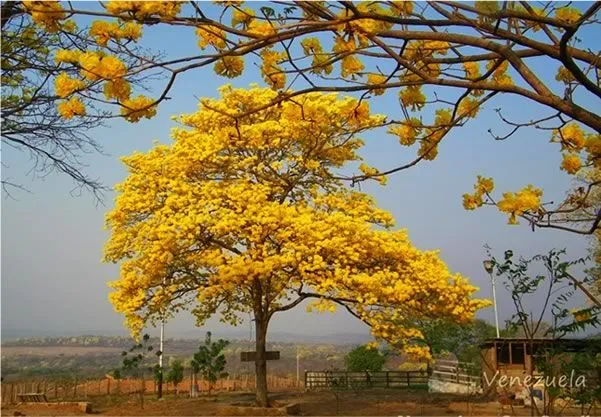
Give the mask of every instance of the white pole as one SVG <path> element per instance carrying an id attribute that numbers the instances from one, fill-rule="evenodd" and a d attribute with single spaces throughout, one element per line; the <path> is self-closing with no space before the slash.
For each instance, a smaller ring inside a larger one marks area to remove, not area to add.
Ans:
<path id="1" fill-rule="evenodd" d="M 163 361 L 164 339 L 164 333 L 165 315 L 162 311 L 161 318 L 160 330 L 159 357 L 159 374 L 160 394 L 161 400 L 163 397 L 164 376 L 163 371 Z M 165 277 L 163 277 L 162 283 L 164 288 L 166 282 Z"/>
<path id="2" fill-rule="evenodd" d="M 296 369 L 297 373 L 297 386 L 299 385 L 300 381 L 300 354 L 298 346 L 297 345 L 296 365 L 297 365 Z"/>
<path id="3" fill-rule="evenodd" d="M 165 318 L 164 313 L 161 313 L 160 337 L 160 344 L 159 349 L 160 353 L 159 358 L 159 366 L 162 377 L 163 367 L 163 351 L 164 329 L 164 321 L 165 323 L 164 316 Z M 163 286 L 163 290 L 164 289 L 166 282 L 166 280 L 164 276 L 162 282 Z"/>
<path id="4" fill-rule="evenodd" d="M 500 338 L 500 334 L 498 316 L 497 303 L 496 299 L 495 280 L 493 274 L 490 274 L 492 285 L 493 302 L 494 308 L 495 320 L 496 330 L 496 334 L 497 338 Z"/>
<path id="5" fill-rule="evenodd" d="M 160 344 L 159 349 L 160 353 L 159 358 L 159 366 L 162 373 L 163 363 L 163 349 L 164 329 L 164 320 L 161 320 L 160 333 Z"/>

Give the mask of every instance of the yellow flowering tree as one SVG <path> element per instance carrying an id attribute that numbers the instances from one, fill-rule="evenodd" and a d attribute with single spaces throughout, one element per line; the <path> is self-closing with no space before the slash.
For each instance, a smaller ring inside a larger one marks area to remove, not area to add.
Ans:
<path id="1" fill-rule="evenodd" d="M 402 1 L 255 3 L 220 1 L 210 3 L 154 1 L 103 1 L 92 11 L 83 3 L 38 1 L 19 3 L 9 9 L 8 19 L 27 15 L 40 32 L 74 36 L 87 42 L 76 48 L 68 44 L 49 51 L 70 76 L 57 84 L 56 94 L 79 93 L 80 80 L 103 88 L 86 96 L 96 100 L 116 109 L 113 113 L 134 122 L 153 115 L 183 72 L 208 69 L 227 79 L 241 76 L 247 68 L 256 64 L 264 81 L 277 93 L 272 100 L 244 111 L 247 115 L 297 98 L 307 93 L 333 91 L 354 93 L 363 100 L 375 100 L 378 95 L 393 94 L 398 98 L 399 110 L 392 110 L 386 125 L 402 146 L 415 150 L 404 162 L 392 167 L 363 167 L 354 175 L 344 178 L 350 182 L 379 179 L 436 158 L 441 144 L 453 129 L 465 125 L 478 116 L 480 110 L 502 95 L 539 108 L 540 118 L 528 121 L 510 120 L 499 110 L 500 125 L 509 128 L 505 134 L 491 127 L 491 134 L 497 141 L 519 136 L 529 128 L 547 130 L 563 159 L 557 168 L 577 178 L 590 169 L 594 174 L 568 192 L 565 200 L 551 204 L 535 184 L 496 195 L 484 189 L 493 185 L 492 179 L 483 189 L 477 182 L 475 193 L 464 196 L 465 208 L 472 209 L 486 205 L 497 206 L 513 224 L 525 219 L 531 227 L 554 228 L 585 235 L 598 234 L 601 211 L 591 200 L 601 182 L 597 181 L 601 162 L 601 118 L 596 107 L 601 94 L 601 62 L 595 36 L 599 27 L 598 15 L 601 3 L 549 2 L 535 5 L 528 2 L 418 2 Z M 188 28 L 195 33 L 197 53 L 180 57 L 150 57 L 135 48 L 142 38 L 145 25 Z M 149 97 L 133 97 L 129 78 L 158 72 L 166 76 L 164 87 Z M 81 103 L 65 96 L 59 113 L 73 122 L 82 116 Z M 70 19 L 93 15 L 96 20 L 83 30 L 75 29 Z M 554 77 L 540 71 L 542 64 Z M 77 98 L 87 108 L 86 99 Z"/>
<path id="2" fill-rule="evenodd" d="M 105 248 L 105 261 L 120 263 L 120 278 L 110 284 L 115 291 L 109 297 L 116 310 L 124 314 L 132 334 L 139 334 L 146 323 L 183 309 L 191 309 L 199 324 L 217 313 L 224 321 L 235 325 L 249 313 L 255 317 L 257 404 L 267 406 L 266 358 L 265 353 L 268 325 L 274 314 L 292 309 L 308 299 L 308 310 L 333 311 L 340 306 L 370 326 L 374 336 L 412 355 L 427 355 L 419 329 L 406 324 L 409 318 L 433 319 L 442 317 L 459 322 L 470 320 L 475 311 L 489 303 L 472 297 L 477 289 L 459 274 L 452 274 L 435 251 L 416 250 L 404 230 L 393 230 L 392 215 L 376 207 L 368 195 L 347 189 L 337 175 L 337 169 L 360 158 L 356 152 L 363 145 L 357 134 L 385 123 L 382 116 L 370 114 L 367 102 L 334 94 L 310 93 L 247 115 L 247 108 L 261 107 L 277 98 L 277 92 L 268 88 L 234 89 L 227 86 L 220 88 L 221 98 L 201 100 L 198 112 L 177 117 L 180 127 L 174 129 L 172 145 L 157 145 L 146 153 L 137 153 L 122 159 L 130 174 L 119 186 L 115 206 L 105 219 L 112 235 Z"/>

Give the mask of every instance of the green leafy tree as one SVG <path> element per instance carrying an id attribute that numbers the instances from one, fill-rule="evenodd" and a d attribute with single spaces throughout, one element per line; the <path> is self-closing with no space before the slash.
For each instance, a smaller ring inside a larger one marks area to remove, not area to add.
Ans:
<path id="1" fill-rule="evenodd" d="M 348 371 L 355 372 L 369 371 L 370 372 L 377 372 L 382 370 L 386 360 L 385 356 L 377 349 L 364 345 L 356 347 L 347 354 L 345 358 L 345 363 Z"/>
<path id="2" fill-rule="evenodd" d="M 454 355 L 458 361 L 470 364 L 469 368 L 465 370 L 479 375 L 480 355 L 480 350 L 479 345 L 487 339 L 496 336 L 495 328 L 484 320 L 476 319 L 468 323 L 454 323 L 447 320 L 434 320 L 420 323 L 419 327 L 424 336 L 424 342 L 429 348 L 432 355 L 440 355 L 446 353 L 450 353 Z M 507 331 L 502 331 L 504 336 Z"/>
<path id="3" fill-rule="evenodd" d="M 505 251 L 503 260 L 499 261 L 490 254 L 491 249 L 487 248 L 494 265 L 496 275 L 503 278 L 514 305 L 515 313 L 507 322 L 508 327 L 520 331 L 527 340 L 529 352 L 535 352 L 535 363 L 529 366 L 528 372 L 531 378 L 535 371 L 543 375 L 546 379 L 568 374 L 573 370 L 590 370 L 594 368 L 598 351 L 582 352 L 578 355 L 567 354 L 560 344 L 550 343 L 540 346 L 534 340 L 543 337 L 551 340 L 560 338 L 601 324 L 601 308 L 596 305 L 577 309 L 570 309 L 568 305 L 575 292 L 583 288 L 573 281 L 572 269 L 576 266 L 586 264 L 586 259 L 582 258 L 571 261 L 565 260 L 566 250 L 551 250 L 548 254 L 535 256 L 528 259 L 523 258 L 515 259 L 513 251 L 509 250 Z M 593 390 L 572 390 L 552 385 L 547 387 L 542 407 L 542 415 L 556 414 L 555 406 L 557 398 L 564 398 L 576 401 L 584 410 L 584 402 L 589 401 L 589 407 L 599 398 L 599 392 L 593 384 Z M 541 412 L 531 396 L 532 403 L 537 412 Z M 538 311 L 532 310 L 532 306 L 540 306 Z M 551 316 L 551 320 L 548 324 L 544 318 Z M 590 284 L 586 278 L 582 283 Z"/>
<path id="4" fill-rule="evenodd" d="M 207 332 L 206 335 L 204 345 L 200 345 L 198 350 L 193 356 L 191 365 L 195 380 L 199 372 L 208 385 L 209 395 L 215 382 L 220 378 L 225 378 L 228 374 L 224 371 L 227 362 L 223 350 L 229 345 L 229 341 L 222 339 L 213 342 L 211 338 L 211 332 Z"/>
<path id="5" fill-rule="evenodd" d="M 124 376 L 129 375 L 140 379 L 141 386 L 144 387 L 145 382 L 146 370 L 152 374 L 156 382 L 161 374 L 161 370 L 158 364 L 153 366 L 148 365 L 149 360 L 162 352 L 153 352 L 154 348 L 150 343 L 150 336 L 145 333 L 140 342 L 134 345 L 127 351 L 123 351 L 121 354 L 123 358 L 121 368 L 113 371 L 112 374 L 116 379 L 120 379 Z M 140 389 L 140 401 L 143 408 L 143 399 L 144 389 Z"/>
<path id="6" fill-rule="evenodd" d="M 174 359 L 170 361 L 169 370 L 165 377 L 167 383 L 173 383 L 177 396 L 178 392 L 178 384 L 182 382 L 184 377 L 184 368 L 182 362 L 179 360 Z"/>

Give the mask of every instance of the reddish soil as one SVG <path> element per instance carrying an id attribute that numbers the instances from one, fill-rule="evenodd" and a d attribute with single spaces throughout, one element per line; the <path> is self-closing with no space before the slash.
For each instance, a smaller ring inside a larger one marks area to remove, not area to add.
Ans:
<path id="1" fill-rule="evenodd" d="M 392 390 L 371 390 L 357 393 L 351 392 L 334 393 L 330 392 L 282 392 L 270 394 L 270 399 L 278 405 L 300 403 L 300 415 L 333 415 L 372 416 L 376 415 L 389 416 L 409 415 L 414 416 L 469 416 L 485 416 L 508 415 L 525 416 L 530 415 L 530 408 L 503 408 L 498 402 L 488 402 L 482 399 L 468 399 L 450 395 L 432 394 L 422 391 Z M 171 395 L 159 401 L 148 396 L 144 399 L 144 405 L 142 409 L 139 397 L 133 395 L 120 397 L 97 397 L 91 401 L 92 414 L 120 416 L 164 415 L 205 416 L 223 415 L 223 408 L 235 406 L 240 407 L 253 405 L 254 393 L 223 393 L 213 397 L 205 396 L 193 399 L 182 397 L 177 398 Z M 22 405 L 2 410 L 2 415 L 12 415 L 16 411 L 26 415 L 84 415 L 75 408 L 64 407 L 56 409 L 41 405 Z M 562 415 L 580 415 L 579 410 L 572 409 L 563 411 Z M 248 414 L 237 415 L 263 415 L 259 410 L 248 408 Z M 589 415 L 600 415 L 601 409 L 597 408 L 589 411 Z"/>

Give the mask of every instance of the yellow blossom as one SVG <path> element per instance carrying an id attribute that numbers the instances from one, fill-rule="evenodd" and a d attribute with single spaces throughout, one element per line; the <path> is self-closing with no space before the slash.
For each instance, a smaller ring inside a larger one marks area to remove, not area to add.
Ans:
<path id="1" fill-rule="evenodd" d="M 242 57 L 236 56 L 224 56 L 215 63 L 214 67 L 214 71 L 219 75 L 224 76 L 229 78 L 233 78 L 237 77 L 241 75 L 244 69 L 244 61 Z"/>
<path id="2" fill-rule="evenodd" d="M 465 193 L 467 194 L 463 194 L 463 207 L 467 210 L 474 210 L 477 208 L 482 206 L 484 202 L 481 196 Z"/>
<path id="3" fill-rule="evenodd" d="M 76 116 L 82 116 L 86 114 L 85 105 L 76 97 L 72 97 L 71 99 L 62 102 L 58 104 L 58 111 L 61 116 L 66 119 L 70 119 Z"/>
<path id="4" fill-rule="evenodd" d="M 122 78 L 118 78 L 113 80 L 107 81 L 104 86 L 104 94 L 107 99 L 116 99 L 119 101 L 123 101 L 129 98 L 131 94 L 131 87 L 128 81 Z"/>
<path id="5" fill-rule="evenodd" d="M 492 178 L 488 178 L 478 175 L 477 178 L 477 182 L 474 187 L 477 194 L 484 195 L 482 194 L 491 193 L 494 189 L 494 183 Z"/>
<path id="6" fill-rule="evenodd" d="M 438 142 L 430 138 L 425 138 L 420 142 L 420 146 L 418 150 L 418 156 L 422 157 L 425 160 L 434 160 L 438 155 Z"/>
<path id="7" fill-rule="evenodd" d="M 374 86 L 384 84 L 386 83 L 387 77 L 384 75 L 380 74 L 376 74 L 370 73 L 369 75 L 368 73 L 367 81 L 368 85 Z M 384 88 L 376 88 L 372 90 L 375 95 L 380 95 L 384 94 L 385 90 Z"/>
<path id="8" fill-rule="evenodd" d="M 89 33 L 96 41 L 100 46 L 106 46 L 109 40 L 113 39 L 118 41 L 121 37 L 121 30 L 118 24 L 102 20 L 100 21 L 94 21 L 91 26 Z"/>
<path id="9" fill-rule="evenodd" d="M 466 74 L 466 78 L 472 80 L 479 78 L 481 76 L 480 71 L 479 64 L 476 62 L 464 62 L 463 65 Z"/>
<path id="10" fill-rule="evenodd" d="M 245 28 L 251 22 L 255 15 L 254 9 L 246 8 L 241 9 L 235 8 L 232 13 L 232 17 L 231 24 L 235 27 L 242 24 Z"/>
<path id="11" fill-rule="evenodd" d="M 286 79 L 286 75 L 279 66 L 279 62 L 285 58 L 285 53 L 276 52 L 269 48 L 264 48 L 260 55 L 262 59 L 261 72 L 265 81 L 274 89 L 281 89 L 285 87 Z"/>
<path id="12" fill-rule="evenodd" d="M 226 47 L 225 32 L 221 29 L 215 26 L 211 25 L 206 25 L 200 27 L 196 29 L 196 35 L 199 37 L 198 44 L 201 49 L 205 49 L 206 47 L 210 45 L 218 49 L 223 49 Z"/>
<path id="13" fill-rule="evenodd" d="M 125 119 L 131 122 L 137 122 L 143 117 L 149 119 L 153 117 L 156 113 L 156 106 L 151 104 L 155 101 L 147 96 L 140 95 L 132 99 L 128 99 L 123 101 L 121 109 L 121 113 Z"/>
<path id="14" fill-rule="evenodd" d="M 460 102 L 458 108 L 458 115 L 464 117 L 475 118 L 478 113 L 480 105 L 479 101 L 472 98 L 468 96 L 463 98 Z"/>
<path id="15" fill-rule="evenodd" d="M 114 79 L 121 78 L 127 74 L 127 66 L 118 58 L 114 56 L 104 56 L 95 52 L 86 52 L 79 55 L 78 63 L 81 68 L 81 75 L 92 81 L 100 79 L 105 79 L 109 80 Z"/>
<path id="16" fill-rule="evenodd" d="M 590 160 L 599 160 L 601 157 L 601 135 L 597 134 L 590 134 L 586 136 L 586 137 L 584 146 L 588 154 Z"/>
<path id="17" fill-rule="evenodd" d="M 362 46 L 367 46 L 367 39 L 366 34 L 372 34 L 381 30 L 385 30 L 390 28 L 393 25 L 385 20 L 368 18 L 364 18 L 360 19 L 354 19 L 349 23 L 350 29 L 356 33 Z M 361 2 L 356 5 L 357 10 L 361 13 L 380 15 L 388 15 L 392 12 L 383 8 L 376 2 Z M 351 13 L 348 8 L 344 8 L 339 15 L 340 18 L 347 18 Z M 343 29 L 341 26 L 339 30 Z"/>
<path id="18" fill-rule="evenodd" d="M 442 109 L 437 109 L 435 112 L 435 122 L 437 126 L 447 126 L 451 124 L 452 120 L 452 112 L 450 108 L 440 108 Z"/>
<path id="19" fill-rule="evenodd" d="M 579 20 L 581 16 L 581 12 L 576 8 L 565 6 L 567 7 L 562 7 L 557 9 L 555 13 L 557 18 L 569 24 L 573 24 Z"/>
<path id="20" fill-rule="evenodd" d="M 572 175 L 576 173 L 580 170 L 582 166 L 582 162 L 577 154 L 568 153 L 564 153 L 561 165 L 561 169 Z"/>
<path id="21" fill-rule="evenodd" d="M 423 45 L 424 50 L 427 51 L 428 56 L 436 54 L 441 55 L 446 55 L 450 46 L 448 42 L 444 41 L 426 41 Z"/>
<path id="22" fill-rule="evenodd" d="M 484 195 L 491 193 L 494 189 L 494 183 L 492 178 L 488 178 L 478 175 L 477 178 L 476 184 L 474 184 L 474 194 L 467 194 L 467 193 L 463 195 L 463 205 L 466 210 L 474 210 L 484 204 Z"/>
<path id="23" fill-rule="evenodd" d="M 399 96 L 401 103 L 405 106 L 410 107 L 412 111 L 421 110 L 425 104 L 426 100 L 426 96 L 422 92 L 421 86 L 408 86 L 400 91 Z"/>
<path id="24" fill-rule="evenodd" d="M 560 142 L 562 150 L 569 149 L 567 150 L 577 151 L 581 150 L 585 145 L 585 141 L 586 143 L 584 132 L 578 123 L 572 122 L 553 132 L 552 141 Z"/>
<path id="25" fill-rule="evenodd" d="M 273 35 L 277 32 L 271 22 L 258 21 L 260 20 L 255 19 L 249 23 L 247 31 L 252 34 L 258 36 L 265 37 Z"/>
<path id="26" fill-rule="evenodd" d="M 371 167 L 364 163 L 360 164 L 359 169 L 365 176 L 370 177 L 371 177 L 380 183 L 380 184 L 385 185 L 387 180 L 385 176 L 381 175 L 377 175 L 379 174 L 379 170 L 373 167 Z"/>
<path id="27" fill-rule="evenodd" d="M 142 26 L 135 22 L 127 22 L 121 29 L 121 37 L 132 40 L 138 40 L 142 35 Z"/>
<path id="28" fill-rule="evenodd" d="M 107 3 L 106 8 L 107 12 L 116 15 L 127 14 L 139 20 L 143 20 L 150 17 L 158 17 L 166 20 L 170 20 L 174 18 L 180 13 L 183 2 L 179 1 L 126 1 L 112 0 Z"/>
<path id="29" fill-rule="evenodd" d="M 391 127 L 388 132 L 397 136 L 398 136 L 400 144 L 406 146 L 410 146 L 414 144 L 417 138 L 421 131 L 422 125 L 419 119 L 415 118 L 411 118 L 398 125 Z"/>
<path id="30" fill-rule="evenodd" d="M 98 67 L 99 73 L 102 78 L 111 80 L 123 77 L 127 73 L 127 69 L 125 65 L 119 58 L 112 56 L 106 56 L 101 59 L 100 63 L 100 67 Z"/>
<path id="31" fill-rule="evenodd" d="M 345 77 L 353 76 L 363 70 L 364 66 L 357 56 L 353 55 L 349 55 L 344 57 L 341 61 L 341 76 L 347 78 Z"/>
<path id="32" fill-rule="evenodd" d="M 78 59 L 78 63 L 81 68 L 81 74 L 89 80 L 93 81 L 97 80 L 101 78 L 100 73 L 100 63 L 101 57 L 98 53 L 94 52 L 86 52 L 79 55 Z"/>
<path id="33" fill-rule="evenodd" d="M 82 52 L 78 50 L 58 50 L 55 54 L 55 58 L 54 58 L 56 63 L 78 63 L 79 59 L 82 54 Z"/>
<path id="34" fill-rule="evenodd" d="M 27 12 L 31 14 L 33 20 L 36 24 L 41 26 L 48 32 L 52 33 L 57 32 L 60 28 L 60 20 L 65 19 L 66 15 L 59 1 L 23 1 L 21 4 Z"/>
<path id="35" fill-rule="evenodd" d="M 59 97 L 64 98 L 70 95 L 74 92 L 78 90 L 83 89 L 87 84 L 83 81 L 78 79 L 72 78 L 65 72 L 61 72 L 55 79 L 55 89 L 56 93 Z"/>
<path id="36" fill-rule="evenodd" d="M 322 52 L 322 47 L 320 42 L 318 38 L 314 37 L 307 37 L 309 38 L 305 38 L 301 41 L 301 45 L 303 49 L 303 51 L 306 56 L 310 55 L 314 55 Z"/>
<path id="37" fill-rule="evenodd" d="M 337 53 L 350 52 L 356 50 L 356 42 L 354 37 L 349 37 L 349 39 L 345 41 L 344 37 L 338 35 L 335 39 L 334 47 L 333 48 L 333 52 Z"/>
<path id="38" fill-rule="evenodd" d="M 510 65 L 506 59 L 497 66 L 498 62 L 493 60 L 488 62 L 486 67 L 488 72 L 494 68 L 495 68 L 492 75 L 492 79 L 494 83 L 504 86 L 512 85 L 513 81 L 510 75 L 506 74 Z"/>
<path id="39" fill-rule="evenodd" d="M 560 66 L 555 77 L 556 80 L 559 81 L 563 82 L 564 84 L 568 84 L 576 80 L 574 76 L 568 69 L 563 66 Z"/>
<path id="40" fill-rule="evenodd" d="M 498 209 L 503 212 L 510 214 L 509 221 L 510 224 L 518 224 L 517 217 L 527 212 L 532 212 L 538 210 L 541 206 L 541 202 L 542 190 L 536 188 L 531 185 L 529 185 L 516 193 L 510 192 L 503 193 L 503 197 L 497 204 Z"/>

